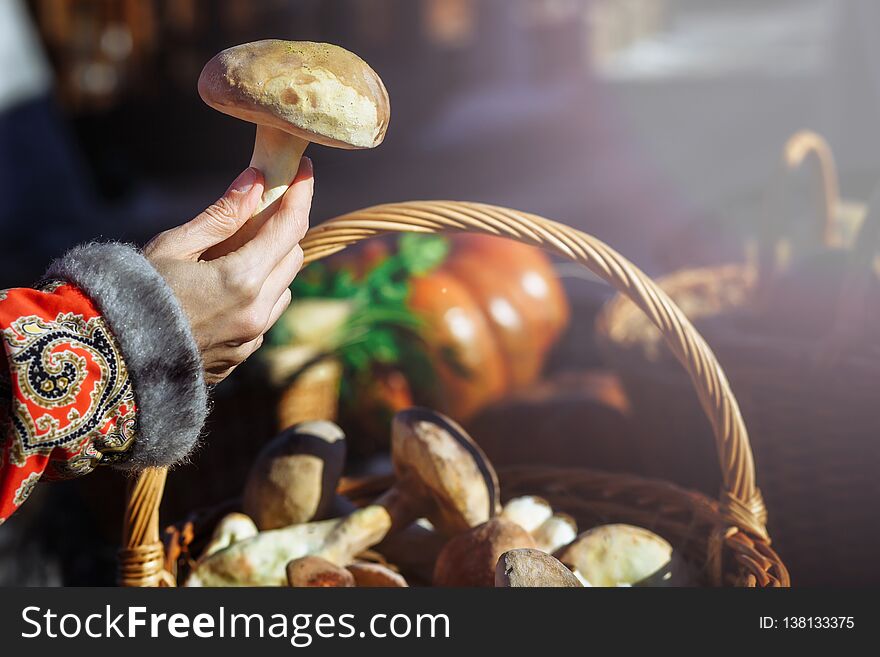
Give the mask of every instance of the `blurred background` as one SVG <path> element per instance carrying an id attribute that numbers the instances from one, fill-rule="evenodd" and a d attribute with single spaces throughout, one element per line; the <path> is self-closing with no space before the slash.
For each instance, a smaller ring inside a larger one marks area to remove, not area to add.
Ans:
<path id="1" fill-rule="evenodd" d="M 762 228 L 765 194 L 778 170 L 782 146 L 793 132 L 808 127 L 827 137 L 837 159 L 842 197 L 866 200 L 880 171 L 880 73 L 877 40 L 880 4 L 867 0 L 4 0 L 0 5 L 0 288 L 31 284 L 51 260 L 76 243 L 97 238 L 142 241 L 199 213 L 248 164 L 254 127 L 208 109 L 197 96 L 196 82 L 203 63 L 226 46 L 264 38 L 330 41 L 358 53 L 378 71 L 391 94 L 393 117 L 385 143 L 377 150 L 357 152 L 311 147 L 317 182 L 313 224 L 352 209 L 387 201 L 439 198 L 484 201 L 530 211 L 573 225 L 605 240 L 653 276 L 690 266 L 744 260 L 749 236 Z M 101 473 L 108 485 L 72 483 L 44 488 L 0 533 L 0 580 L 77 584 L 111 583 L 122 485 Z M 592 279 L 558 265 L 572 308 L 571 328 L 548 358 L 548 370 L 564 377 L 602 362 L 594 343 L 584 339 L 609 291 Z M 593 466 L 675 476 L 623 458 L 639 442 L 621 444 L 583 458 Z M 199 456 L 193 469 L 214 496 L 227 474 Z M 600 375 L 583 386 L 600 386 L 616 410 L 625 407 L 620 390 Z M 677 482 L 717 494 L 716 473 Z M 712 439 L 693 465 L 712 471 Z M 792 232 L 817 230 L 806 220 L 792 223 Z"/>

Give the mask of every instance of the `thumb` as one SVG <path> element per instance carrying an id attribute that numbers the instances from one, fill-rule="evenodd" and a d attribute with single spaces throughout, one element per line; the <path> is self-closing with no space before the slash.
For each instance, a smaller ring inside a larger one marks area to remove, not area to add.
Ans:
<path id="1" fill-rule="evenodd" d="M 211 247 L 220 243 L 233 235 L 253 214 L 262 195 L 264 186 L 262 175 L 256 168 L 249 167 L 237 177 L 222 196 L 191 221 L 180 227 L 179 246 L 193 257 L 198 257 Z"/>

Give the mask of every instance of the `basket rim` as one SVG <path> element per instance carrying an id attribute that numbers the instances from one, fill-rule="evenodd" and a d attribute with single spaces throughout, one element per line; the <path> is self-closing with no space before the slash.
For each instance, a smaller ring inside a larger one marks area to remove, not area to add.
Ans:
<path id="1" fill-rule="evenodd" d="M 706 319 L 736 319 L 736 311 L 748 312 L 746 305 L 732 302 L 741 295 L 751 295 L 757 287 L 756 271 L 748 263 L 729 263 L 720 265 L 688 268 L 681 269 L 657 278 L 656 283 L 678 304 L 689 306 L 686 300 L 710 297 L 710 291 L 722 286 L 735 286 L 735 293 L 713 298 L 709 308 L 690 313 L 688 317 L 697 322 Z M 658 363 L 672 360 L 672 354 L 664 348 L 657 330 L 627 297 L 616 294 L 603 305 L 594 322 L 595 334 L 600 346 L 614 349 L 619 355 L 631 352 Z M 771 352 L 780 360 L 787 358 L 801 358 L 806 351 L 813 354 L 817 363 L 823 362 L 816 352 L 824 347 L 831 351 L 830 335 L 821 336 L 765 331 L 752 333 L 732 330 L 721 324 L 701 328 L 716 349 L 722 350 L 730 347 Z M 880 361 L 880 347 L 865 343 L 833 350 L 833 363 L 851 362 L 859 369 L 867 360 Z M 760 316 L 756 316 L 755 329 L 761 329 Z"/>

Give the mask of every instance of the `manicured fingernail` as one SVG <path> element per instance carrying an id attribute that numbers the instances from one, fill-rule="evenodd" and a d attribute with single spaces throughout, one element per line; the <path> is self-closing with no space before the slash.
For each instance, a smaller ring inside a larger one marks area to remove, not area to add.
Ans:
<path id="1" fill-rule="evenodd" d="M 300 178 L 305 179 L 312 178 L 314 171 L 313 164 L 312 160 L 308 157 L 303 157 L 302 162 L 299 173 L 300 174 Z"/>
<path id="2" fill-rule="evenodd" d="M 236 192 L 245 193 L 251 189 L 256 181 L 257 173 L 253 167 L 249 167 L 240 174 L 231 185 L 231 190 Z"/>

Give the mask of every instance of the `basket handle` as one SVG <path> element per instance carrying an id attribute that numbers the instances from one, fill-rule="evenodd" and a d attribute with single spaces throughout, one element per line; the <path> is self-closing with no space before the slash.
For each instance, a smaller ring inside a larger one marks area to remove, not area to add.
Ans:
<path id="1" fill-rule="evenodd" d="M 784 228 L 779 224 L 788 216 L 790 196 L 787 184 L 791 180 L 793 173 L 799 170 L 810 156 L 814 156 L 818 162 L 819 170 L 816 188 L 820 190 L 821 202 L 817 204 L 817 227 L 821 229 L 821 244 L 827 248 L 835 247 L 835 230 L 839 200 L 839 186 L 837 169 L 830 145 L 820 134 L 809 130 L 801 130 L 792 135 L 783 146 L 776 182 L 768 188 L 765 202 L 768 221 L 766 227 L 771 233 L 760 248 L 759 263 L 759 280 L 768 279 L 780 266 L 777 250 L 778 245 L 783 239 Z"/>
<path id="2" fill-rule="evenodd" d="M 443 232 L 471 232 L 511 238 L 523 243 L 540 247 L 583 265 L 633 301 L 660 330 L 674 354 L 689 374 L 703 409 L 712 424 L 723 480 L 720 508 L 726 522 L 768 541 L 765 507 L 755 481 L 755 467 L 747 433 L 739 408 L 723 372 L 712 351 L 682 312 L 658 286 L 634 265 L 600 240 L 568 226 L 531 214 L 491 205 L 451 201 L 415 201 L 375 206 L 338 217 L 311 229 L 301 243 L 306 264 L 334 254 L 353 244 L 375 236 L 400 232 L 438 233 Z M 164 477 L 149 469 L 141 474 L 130 491 L 123 540 L 123 558 L 137 550 L 144 550 L 145 541 L 158 542 L 158 509 Z M 148 573 L 145 579 L 156 580 L 159 575 Z M 120 573 L 127 572 L 123 562 Z"/>

